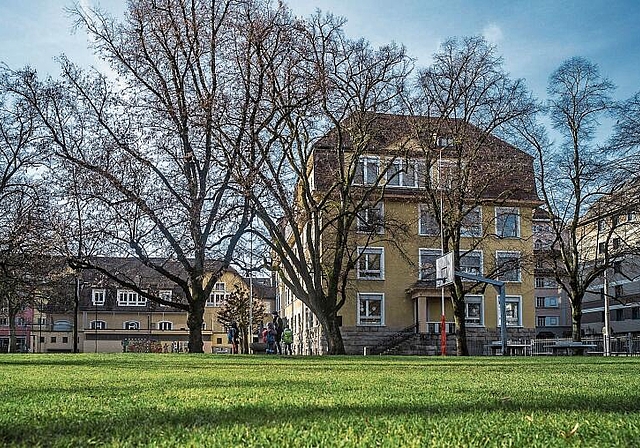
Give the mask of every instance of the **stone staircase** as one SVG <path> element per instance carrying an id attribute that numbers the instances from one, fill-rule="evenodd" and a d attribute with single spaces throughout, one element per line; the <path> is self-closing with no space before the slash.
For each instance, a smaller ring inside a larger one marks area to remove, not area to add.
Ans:
<path id="1" fill-rule="evenodd" d="M 380 355 L 414 355 L 431 356 L 440 354 L 440 340 L 439 335 L 415 334 L 409 338 L 383 351 Z M 447 350 L 454 350 L 456 346 L 448 344 Z"/>

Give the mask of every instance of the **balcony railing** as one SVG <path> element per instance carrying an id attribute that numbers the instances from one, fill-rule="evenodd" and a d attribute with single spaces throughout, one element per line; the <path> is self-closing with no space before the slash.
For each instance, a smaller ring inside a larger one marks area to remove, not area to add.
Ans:
<path id="1" fill-rule="evenodd" d="M 426 327 L 426 334 L 440 334 L 440 330 L 441 322 L 427 322 Z M 455 334 L 455 322 L 446 322 L 446 330 L 447 334 Z"/>

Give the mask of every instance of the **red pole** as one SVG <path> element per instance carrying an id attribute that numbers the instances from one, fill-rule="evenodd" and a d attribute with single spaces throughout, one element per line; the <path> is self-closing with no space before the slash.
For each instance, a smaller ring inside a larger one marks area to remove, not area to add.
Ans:
<path id="1" fill-rule="evenodd" d="M 446 356 L 446 343 L 447 339 L 446 330 L 446 321 L 445 316 L 446 315 L 442 314 L 441 319 L 441 329 L 440 333 L 441 337 L 441 355 Z"/>

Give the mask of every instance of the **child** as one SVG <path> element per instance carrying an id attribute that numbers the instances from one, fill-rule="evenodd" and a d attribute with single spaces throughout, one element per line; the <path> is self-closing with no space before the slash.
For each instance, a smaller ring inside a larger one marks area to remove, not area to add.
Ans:
<path id="1" fill-rule="evenodd" d="M 282 336 L 282 342 L 283 342 L 285 346 L 284 353 L 286 355 L 292 355 L 292 351 L 293 333 L 289 326 L 287 325 L 284 330 Z"/>
<path id="2" fill-rule="evenodd" d="M 267 328 L 267 333 L 266 338 L 267 346 L 266 353 L 268 354 L 272 354 L 276 353 L 275 341 L 276 332 L 274 328 L 273 323 L 269 322 Z"/>

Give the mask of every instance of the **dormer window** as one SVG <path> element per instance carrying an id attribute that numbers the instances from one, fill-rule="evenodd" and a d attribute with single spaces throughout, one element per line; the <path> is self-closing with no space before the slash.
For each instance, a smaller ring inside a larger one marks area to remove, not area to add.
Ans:
<path id="1" fill-rule="evenodd" d="M 92 289 L 92 305 L 97 306 L 101 306 L 105 304 L 105 299 L 106 293 L 105 289 Z"/>

